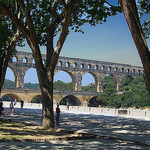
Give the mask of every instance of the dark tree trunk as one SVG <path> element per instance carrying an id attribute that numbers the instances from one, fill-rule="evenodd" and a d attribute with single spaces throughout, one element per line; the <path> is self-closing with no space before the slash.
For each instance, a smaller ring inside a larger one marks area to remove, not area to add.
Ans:
<path id="1" fill-rule="evenodd" d="M 144 37 L 144 33 L 143 33 L 139 18 L 138 14 L 135 0 L 119 0 L 125 17 L 129 27 L 131 33 L 135 44 L 137 49 L 143 65 L 144 71 L 144 77 L 147 89 L 150 94 L 150 53 L 148 47 L 148 46 Z"/>
<path id="2" fill-rule="evenodd" d="M 6 71 L 8 64 L 8 62 L 6 65 L 5 61 L 6 63 L 5 58 L 5 53 L 2 53 L 0 57 L 0 93 L 1 95 L 2 88 L 4 83 Z"/>
<path id="3" fill-rule="evenodd" d="M 46 72 L 44 76 L 41 73 L 40 76 L 41 78 L 41 74 L 42 75 L 44 80 L 40 81 L 40 84 L 42 96 L 42 109 L 43 113 L 42 116 L 43 114 L 42 119 L 43 119 L 42 122 L 42 126 L 46 128 L 52 128 L 56 127 L 54 125 L 54 120 L 53 105 L 53 74 L 52 72 L 49 76 Z"/>

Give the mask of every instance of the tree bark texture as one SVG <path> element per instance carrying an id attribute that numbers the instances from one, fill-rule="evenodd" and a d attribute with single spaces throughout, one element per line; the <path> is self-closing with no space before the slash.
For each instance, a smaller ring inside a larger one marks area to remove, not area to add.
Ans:
<path id="1" fill-rule="evenodd" d="M 137 49 L 143 65 L 144 71 L 144 77 L 147 89 L 150 94 L 150 54 L 148 46 L 144 37 L 144 33 L 143 33 L 139 18 L 138 14 L 135 0 L 119 0 L 120 3 L 123 10 L 123 12 L 127 22 L 132 36 Z"/>

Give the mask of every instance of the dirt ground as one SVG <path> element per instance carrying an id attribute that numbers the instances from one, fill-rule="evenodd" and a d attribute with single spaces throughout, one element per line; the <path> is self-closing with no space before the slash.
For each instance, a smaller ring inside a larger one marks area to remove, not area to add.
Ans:
<path id="1" fill-rule="evenodd" d="M 81 134 L 83 133 L 78 133 L 73 131 L 69 131 L 57 128 L 53 129 L 46 129 L 41 126 L 30 125 L 28 124 L 16 122 L 10 121 L 12 120 L 1 119 L 0 122 L 0 140 L 1 142 L 14 141 L 42 141 L 59 140 L 70 140 L 76 138 L 85 138 L 88 136 L 89 138 L 89 135 Z"/>

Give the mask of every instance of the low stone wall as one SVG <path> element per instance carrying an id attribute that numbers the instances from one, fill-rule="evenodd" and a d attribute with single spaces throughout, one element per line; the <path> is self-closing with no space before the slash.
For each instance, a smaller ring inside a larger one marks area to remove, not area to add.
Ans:
<path id="1" fill-rule="evenodd" d="M 105 114 L 110 115 L 123 116 L 123 115 L 135 117 L 149 117 L 150 119 L 150 111 L 148 110 L 131 109 L 121 109 L 105 108 L 91 107 L 75 106 L 69 106 L 69 111 L 65 105 L 60 105 L 61 112 L 62 111 L 74 112 L 87 113 L 91 113 L 104 115 Z M 41 109 L 42 109 L 42 104 L 34 103 L 24 103 L 24 108 Z M 9 107 L 10 102 L 3 102 L 4 106 L 5 107 Z M 20 102 L 17 102 L 16 106 L 15 104 L 15 108 L 21 108 L 21 106 Z M 56 104 L 54 104 L 54 111 L 56 107 Z"/>
<path id="2" fill-rule="evenodd" d="M 105 108 L 90 107 L 74 106 L 70 106 L 69 109 L 68 113 L 70 111 L 74 112 L 89 113 L 100 114 L 104 115 L 105 114 L 110 115 L 123 116 L 123 115 L 135 117 L 149 117 L 150 119 L 150 111 L 148 110 L 131 109 L 121 109 Z M 63 108 L 61 105 L 60 107 L 62 111 L 65 110 L 63 111 L 67 110 L 67 108 L 63 106 Z"/>
<path id="3" fill-rule="evenodd" d="M 24 104 L 23 108 L 27 108 L 38 109 L 42 109 L 42 104 L 36 103 L 24 103 Z M 17 108 L 21 108 L 21 103 L 19 102 L 18 101 L 14 107 Z M 9 107 L 10 102 L 3 102 L 4 107 Z"/>

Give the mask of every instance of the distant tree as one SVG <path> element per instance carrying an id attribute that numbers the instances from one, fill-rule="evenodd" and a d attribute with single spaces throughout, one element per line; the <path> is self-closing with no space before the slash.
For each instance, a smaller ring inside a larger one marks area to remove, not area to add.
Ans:
<path id="1" fill-rule="evenodd" d="M 40 99 L 36 96 L 31 100 L 31 103 L 41 103 Z"/>
<path id="2" fill-rule="evenodd" d="M 12 1 L 0 0 L 0 9 L 3 14 L 9 18 L 22 33 L 31 49 L 32 50 L 40 86 L 41 91 L 42 95 L 43 115 L 43 120 L 42 125 L 45 127 L 50 128 L 48 127 L 54 128 L 53 102 L 53 82 L 54 70 L 58 60 L 60 52 L 66 39 L 70 29 L 74 30 L 76 32 L 83 32 L 80 26 L 86 23 L 90 23 L 91 25 L 95 25 L 99 23 L 106 22 L 107 17 L 112 15 L 116 15 L 116 11 L 119 10 L 120 12 L 120 8 L 113 6 L 104 0 L 100 1 L 82 0 L 66 0 L 68 1 L 62 0 L 34 0 L 36 1 L 30 0 L 10 0 Z M 18 20 L 16 16 L 11 10 L 11 7 L 15 5 L 15 1 L 19 2 L 18 3 L 19 9 L 21 12 L 22 17 Z M 41 45 L 46 46 L 46 65 L 43 64 L 42 59 L 40 48 Z M 55 49 L 54 46 L 54 38 L 57 34 L 59 36 Z"/>
<path id="3" fill-rule="evenodd" d="M 3 88 L 15 88 L 15 82 L 14 82 L 10 80 L 5 79 L 4 83 Z"/>
<path id="4" fill-rule="evenodd" d="M 142 62 L 144 70 L 144 78 L 148 92 L 150 93 L 150 52 L 147 44 L 145 39 L 145 35 L 142 29 L 142 28 L 138 14 L 136 3 L 136 1 L 134 0 L 119 0 L 120 3 L 123 10 L 123 12 L 129 27 L 131 33 L 135 44 Z M 145 9 L 147 11 L 144 13 L 150 13 L 150 1 L 148 0 L 141 0 L 141 7 Z M 148 22 L 148 26 L 146 28 L 148 27 L 148 29 L 150 25 Z M 142 5 L 143 4 L 145 5 Z M 149 33 L 149 30 L 148 31 Z"/>

